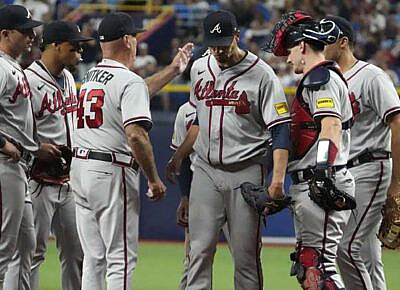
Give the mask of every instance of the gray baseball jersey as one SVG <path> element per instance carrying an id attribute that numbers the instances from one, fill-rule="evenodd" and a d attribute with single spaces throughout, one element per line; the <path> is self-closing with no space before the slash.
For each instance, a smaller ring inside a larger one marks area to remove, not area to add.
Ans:
<path id="1" fill-rule="evenodd" d="M 304 88 L 302 95 L 303 99 L 307 104 L 311 113 L 314 118 L 326 116 L 331 116 L 339 118 L 342 122 L 346 122 L 352 118 L 352 110 L 350 100 L 348 96 L 348 90 L 345 83 L 338 74 L 330 70 L 330 81 L 324 85 L 323 84 L 319 90 L 311 90 Z M 300 160 L 296 160 L 289 162 L 288 171 L 289 172 L 315 167 L 316 163 L 317 146 L 317 142 L 315 142 L 308 152 Z M 348 159 L 350 148 L 350 129 L 342 130 L 341 138 L 337 156 L 334 162 L 334 165 L 345 165 Z"/>
<path id="2" fill-rule="evenodd" d="M 50 230 L 55 234 L 57 241 L 57 246 L 60 253 L 60 260 L 62 267 L 62 289 L 81 289 L 81 267 L 83 255 L 76 228 L 75 213 L 75 205 L 70 184 L 58 185 L 41 185 L 33 180 L 29 180 L 29 191 L 32 195 L 32 200 L 37 246 L 32 261 L 31 290 L 39 290 L 39 268 L 45 258 Z M 38 138 L 40 142 L 61 145 L 67 145 L 72 148 L 72 139 L 73 122 L 75 118 L 77 103 L 76 86 L 72 74 L 65 68 L 61 74 L 63 83 L 59 84 L 50 73 L 41 61 L 34 61 L 25 71 L 31 89 L 33 110 L 36 121 Z"/>
<path id="3" fill-rule="evenodd" d="M 199 134 L 193 148 L 198 155 L 195 164 L 189 202 L 190 263 L 186 289 L 211 289 L 212 263 L 220 230 L 226 222 L 229 228 L 230 246 L 235 264 L 235 289 L 261 289 L 263 284 L 261 272 L 260 255 L 260 217 L 245 202 L 240 193 L 240 184 L 245 181 L 260 185 L 265 185 L 265 166 L 268 141 L 271 137 L 269 129 L 278 124 L 291 121 L 282 86 L 271 68 L 251 52 L 247 52 L 244 57 L 238 64 L 222 70 L 212 55 L 205 56 L 194 62 L 191 71 L 192 88 L 189 102 L 196 108 L 199 125 Z"/>
<path id="4" fill-rule="evenodd" d="M 351 218 L 345 229 L 343 238 L 339 247 L 338 256 L 338 263 L 341 270 L 346 289 L 377 289 L 382 290 L 386 289 L 381 253 L 381 246 L 376 236 L 381 219 L 381 209 L 385 201 L 388 188 L 390 184 L 392 165 L 389 158 L 391 134 L 386 118 L 393 113 L 400 112 L 400 101 L 392 82 L 383 70 L 373 65 L 359 60 L 355 65 L 344 74 L 348 82 L 350 95 L 355 101 L 355 122 L 351 131 L 351 142 L 350 159 L 355 160 L 354 166 L 349 169 L 355 179 L 356 190 L 355 194 L 357 205 L 357 211 L 355 211 L 355 218 Z M 364 155 L 366 151 L 372 152 L 372 159 L 359 162 L 359 157 Z"/>
<path id="5" fill-rule="evenodd" d="M 172 137 L 170 148 L 175 150 L 182 144 L 185 139 L 187 132 L 192 124 L 196 117 L 196 110 L 188 101 L 181 106 L 179 108 L 175 119 L 173 136 Z M 194 152 L 189 155 L 191 163 L 194 163 L 196 157 L 196 153 Z"/>
<path id="6" fill-rule="evenodd" d="M 360 112 L 355 117 L 355 123 L 352 128 L 350 159 L 354 158 L 362 152 L 366 150 L 371 152 L 376 151 L 383 151 L 390 152 L 390 140 L 391 138 L 390 129 L 387 125 L 387 116 L 397 111 L 400 111 L 400 100 L 393 84 L 389 77 L 383 70 L 376 66 L 359 60 L 353 67 L 344 74 L 349 86 L 349 93 L 356 99 Z"/>
<path id="7" fill-rule="evenodd" d="M 139 174 L 132 166 L 131 150 L 124 129 L 127 125 L 139 122 L 148 129 L 151 125 L 150 102 L 147 87 L 143 79 L 118 62 L 104 58 L 99 64 L 86 73 L 81 87 L 74 134 L 74 147 L 76 147 L 76 154 L 72 161 L 71 174 L 71 183 L 75 196 L 78 233 L 81 241 L 85 259 L 83 265 L 82 289 L 103 289 L 105 277 L 107 280 L 107 289 L 128 289 L 131 284 L 132 273 L 136 265 L 138 240 L 139 214 Z M 91 157 L 93 150 L 97 155 L 110 157 L 109 161 Z M 115 275 L 104 275 L 107 267 L 107 273 L 115 272 Z M 117 161 L 118 157 L 124 159 L 123 163 Z"/>
<path id="8" fill-rule="evenodd" d="M 203 127 L 194 145 L 194 149 L 200 158 L 214 165 L 228 165 L 252 159 L 256 162 L 263 162 L 262 158 L 266 151 L 267 139 L 270 139 L 269 129 L 273 126 L 290 120 L 286 99 L 281 85 L 277 77 L 269 66 L 249 51 L 243 60 L 229 69 L 221 70 L 213 56 L 206 56 L 199 59 L 194 63 L 191 72 L 192 88 L 190 98 L 191 104 L 196 108 L 200 127 Z"/>
<path id="9" fill-rule="evenodd" d="M 36 139 L 36 135 L 31 103 L 31 94 L 29 86 L 23 71 L 17 61 L 0 51 L 0 133 L 17 142 L 25 149 L 29 151 L 38 151 L 38 146 Z M 16 163 L 8 161 L 9 156 L 0 152 L 0 166 L 1 170 L 0 179 L 0 185 L 1 197 L 0 208 L 2 215 L 0 226 L 1 227 L 0 254 L 0 288 L 3 289 L 4 276 L 8 265 L 11 260 L 17 246 L 17 239 L 20 231 L 26 230 L 20 226 L 25 222 L 23 217 L 25 204 L 23 200 L 27 198 L 27 188 L 26 167 L 20 162 Z M 21 238 L 18 242 L 24 240 L 21 234 Z M 9 283 L 4 286 L 8 287 Z"/>
<path id="10" fill-rule="evenodd" d="M 131 149 L 127 141 L 124 128 L 129 124 L 142 121 L 151 123 L 151 116 L 149 106 L 148 90 L 143 79 L 120 64 L 110 60 L 105 59 L 95 67 L 88 71 L 83 80 L 84 85 L 80 91 L 79 103 L 75 128 L 78 129 L 74 134 L 74 147 L 79 147 L 88 148 L 95 150 L 109 152 L 130 153 Z M 87 101 L 83 101 L 85 97 Z"/>
<path id="11" fill-rule="evenodd" d="M 32 102 L 34 114 L 36 121 L 38 138 L 40 142 L 45 143 L 57 144 L 59 145 L 63 144 L 71 146 L 72 141 L 71 139 L 77 104 L 78 102 L 76 92 L 76 87 L 74 79 L 71 73 L 66 68 L 62 72 L 62 76 L 64 80 L 64 87 L 61 87 L 51 75 L 40 61 L 34 61 L 25 71 L 30 86 L 32 94 Z"/>
<path id="12" fill-rule="evenodd" d="M 0 117 L 0 131 L 2 134 L 15 140 L 28 151 L 37 151 L 38 147 L 37 140 L 36 140 L 31 102 L 31 93 L 28 82 L 24 73 L 18 62 L 0 51 L 0 81 L 0 95 L 2 96 L 0 99 L 1 112 Z"/>

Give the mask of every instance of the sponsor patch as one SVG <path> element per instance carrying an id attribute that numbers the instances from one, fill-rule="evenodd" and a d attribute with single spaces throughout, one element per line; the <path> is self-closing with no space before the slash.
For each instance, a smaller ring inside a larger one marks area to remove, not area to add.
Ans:
<path id="1" fill-rule="evenodd" d="M 284 114 L 288 112 L 288 107 L 286 103 L 287 102 L 283 102 L 275 104 L 274 105 L 275 109 L 278 115 L 280 115 Z"/>
<path id="2" fill-rule="evenodd" d="M 323 108 L 334 108 L 335 106 L 334 102 L 332 98 L 321 98 L 316 100 L 316 106 L 318 109 Z"/>

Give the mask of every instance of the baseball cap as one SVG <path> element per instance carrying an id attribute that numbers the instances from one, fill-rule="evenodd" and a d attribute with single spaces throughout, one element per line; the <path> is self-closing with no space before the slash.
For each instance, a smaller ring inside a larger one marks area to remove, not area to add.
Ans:
<path id="1" fill-rule="evenodd" d="M 328 15 L 330 16 L 325 17 L 325 19 L 335 22 L 335 23 L 340 29 L 342 33 L 342 36 L 346 36 L 349 40 L 350 43 L 354 44 L 356 41 L 356 35 L 352 27 L 352 25 L 349 21 L 342 17 L 338 16 Z"/>
<path id="2" fill-rule="evenodd" d="M 30 29 L 39 26 L 43 24 L 41 21 L 33 20 L 31 14 L 28 9 L 20 5 L 7 5 L 0 8 L 0 29 L 6 29 L 10 30 L 17 29 Z"/>
<path id="3" fill-rule="evenodd" d="M 228 11 L 224 10 L 220 10 L 209 14 L 203 21 L 204 33 L 204 39 L 205 45 L 209 47 L 224 46 L 229 46 L 232 42 L 235 33 L 239 31 L 238 26 L 235 15 Z"/>
<path id="4" fill-rule="evenodd" d="M 141 28 L 137 28 L 132 18 L 129 14 L 122 12 L 114 12 L 105 16 L 101 22 L 99 26 L 98 32 L 99 34 L 99 38 L 101 42 L 107 42 L 119 39 L 125 35 L 135 35 L 140 32 L 144 32 L 145 30 Z"/>
<path id="5" fill-rule="evenodd" d="M 74 42 L 89 41 L 94 38 L 83 36 L 80 31 L 79 27 L 75 24 L 71 22 L 61 21 L 53 21 L 53 22 L 46 24 L 43 29 L 42 43 L 44 45 L 56 42 Z"/>

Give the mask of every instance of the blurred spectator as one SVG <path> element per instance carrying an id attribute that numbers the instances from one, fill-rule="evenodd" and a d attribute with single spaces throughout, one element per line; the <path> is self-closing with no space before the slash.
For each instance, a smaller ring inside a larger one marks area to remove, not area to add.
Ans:
<path id="1" fill-rule="evenodd" d="M 138 51 L 134 65 L 134 71 L 138 73 L 142 78 L 145 78 L 155 73 L 157 69 L 157 61 L 155 57 L 149 54 L 148 49 L 148 44 L 144 42 L 143 42 L 138 45 Z"/>
<path id="2" fill-rule="evenodd" d="M 97 64 L 101 59 L 101 51 L 100 46 L 98 40 L 98 36 L 97 32 L 94 28 L 94 24 L 92 20 L 88 19 L 81 22 L 81 31 L 82 35 L 89 37 L 93 37 L 95 39 L 90 41 L 84 42 L 82 44 L 83 51 L 81 55 L 82 57 L 82 62 L 78 66 L 78 79 L 81 80 L 89 69 Z"/>
<path id="3" fill-rule="evenodd" d="M 40 21 L 49 22 L 51 19 L 51 11 L 50 7 L 54 2 L 53 1 L 41 0 L 17 0 L 13 3 L 16 4 L 21 5 L 27 8 L 31 13 L 32 14 L 32 18 L 36 19 Z"/>

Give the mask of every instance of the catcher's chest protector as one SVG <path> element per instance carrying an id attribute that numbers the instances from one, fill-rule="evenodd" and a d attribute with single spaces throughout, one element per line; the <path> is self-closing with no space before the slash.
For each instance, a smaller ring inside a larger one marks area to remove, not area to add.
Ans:
<path id="1" fill-rule="evenodd" d="M 321 86 L 329 82 L 330 76 L 330 70 L 335 72 L 346 82 L 340 71 L 333 61 L 326 61 L 316 66 L 305 75 L 300 82 L 296 92 L 296 95 L 291 105 L 291 115 L 292 119 L 291 126 L 291 133 L 292 151 L 290 160 L 300 160 L 309 150 L 318 139 L 321 125 L 316 123 L 312 115 L 308 104 L 304 101 L 302 93 L 304 88 L 311 90 L 318 91 Z"/>
<path id="2" fill-rule="evenodd" d="M 317 141 L 319 132 L 312 116 L 308 109 L 303 106 L 307 106 L 303 100 L 299 101 L 299 96 L 296 96 L 292 103 L 291 110 L 292 123 L 291 124 L 291 134 L 292 150 L 293 150 L 291 158 L 293 160 L 297 160 L 302 158 L 309 150 L 316 141 Z"/>

